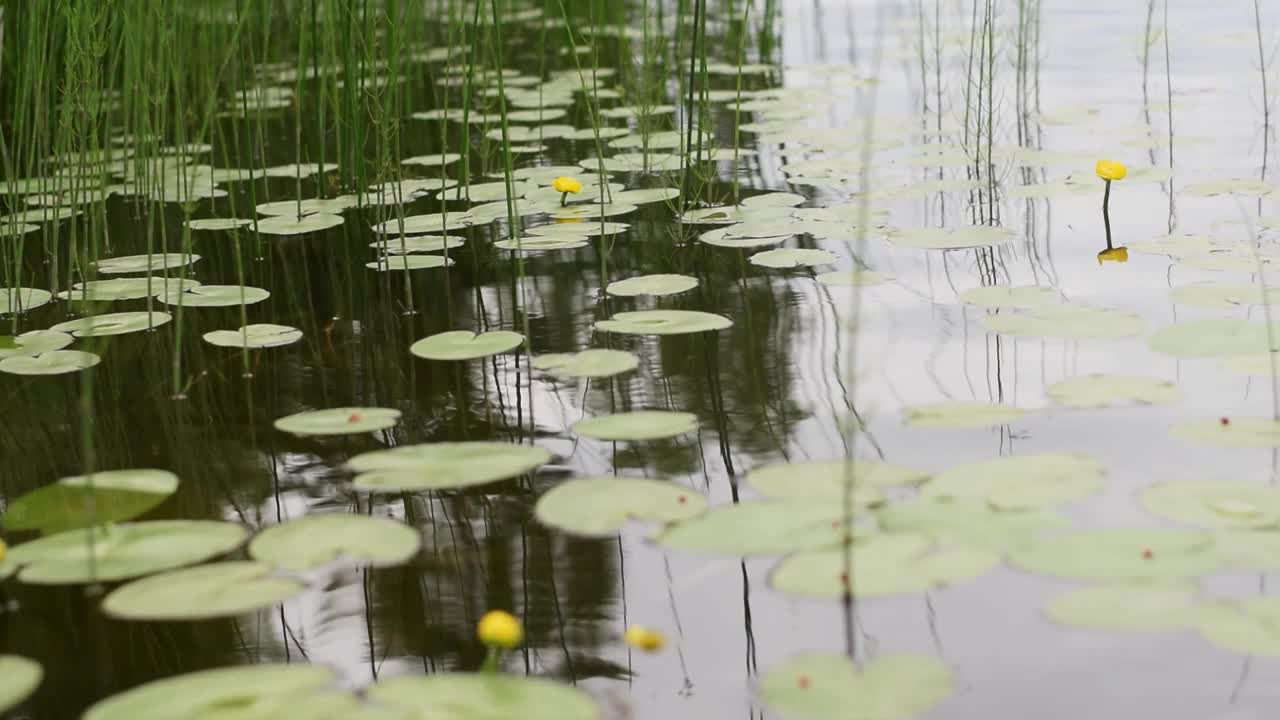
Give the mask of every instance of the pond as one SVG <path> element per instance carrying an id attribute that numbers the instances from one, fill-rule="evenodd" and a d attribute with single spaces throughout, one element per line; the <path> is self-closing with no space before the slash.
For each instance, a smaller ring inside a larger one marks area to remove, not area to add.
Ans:
<path id="1" fill-rule="evenodd" d="M 1280 9 L 1257 0 L 1220 6 L 1189 0 L 490 0 L 158 0 L 142 3 L 0 3 L 0 454 L 0 715 L 16 718 L 779 718 L 816 719 L 1141 716 L 1236 720 L 1268 716 L 1280 667 L 1280 395 L 1280 302 L 1274 99 Z"/>

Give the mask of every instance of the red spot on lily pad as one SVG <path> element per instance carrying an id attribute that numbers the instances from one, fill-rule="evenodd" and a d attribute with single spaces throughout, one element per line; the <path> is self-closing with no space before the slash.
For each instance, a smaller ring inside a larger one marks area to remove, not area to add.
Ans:
<path id="1" fill-rule="evenodd" d="M 677 499 L 677 502 L 682 505 L 686 504 L 687 502 L 687 497 L 684 495 L 679 495 Z"/>
<path id="2" fill-rule="evenodd" d="M 361 414 L 357 413 L 353 413 L 348 417 L 347 422 L 350 424 L 354 424 L 360 422 L 363 418 Z"/>
<path id="3" fill-rule="evenodd" d="M 796 680 L 798 689 L 808 689 L 810 683 L 810 678 L 806 675 L 799 675 Z"/>
<path id="4" fill-rule="evenodd" d="M 1150 549 L 1144 549 L 1142 552 L 1142 558 L 1147 560 L 1152 559 L 1153 555 L 1153 551 Z"/>
<path id="5" fill-rule="evenodd" d="M 1225 426 L 1223 427 L 1230 425 L 1230 420 L 1227 416 L 1222 416 L 1219 421 L 1220 425 Z"/>

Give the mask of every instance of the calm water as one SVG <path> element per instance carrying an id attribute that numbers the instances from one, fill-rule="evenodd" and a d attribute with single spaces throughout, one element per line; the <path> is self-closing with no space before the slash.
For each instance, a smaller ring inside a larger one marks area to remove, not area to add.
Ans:
<path id="1" fill-rule="evenodd" d="M 616 717 L 772 717 L 753 696 L 758 673 L 802 650 L 841 650 L 838 603 L 789 599 L 764 585 L 775 559 L 741 561 L 661 551 L 636 526 L 616 540 L 576 540 L 543 528 L 530 517 L 536 495 L 570 474 L 662 475 L 705 492 L 715 504 L 734 501 L 734 481 L 762 463 L 840 457 L 851 289 L 817 285 L 809 272 L 768 272 L 741 262 L 737 251 L 700 245 L 662 203 L 630 215 L 608 258 L 611 278 L 668 271 L 700 277 L 701 289 L 656 304 L 726 314 L 736 324 L 715 337 L 610 338 L 641 355 L 641 369 L 609 386 L 528 378 L 511 354 L 464 367 L 418 360 L 406 351 L 412 341 L 443 330 L 481 326 L 514 329 L 511 264 L 488 244 L 504 226 L 468 229 L 446 284 L 439 269 L 413 273 L 409 313 L 402 274 L 369 271 L 372 211 L 348 211 L 343 227 L 299 238 L 265 238 L 245 280 L 273 295 L 249 310 L 250 322 L 290 323 L 307 334 L 300 344 L 253 354 L 253 379 L 243 379 L 240 354 L 201 345 L 202 332 L 239 326 L 237 309 L 187 309 L 181 327 L 185 400 L 172 400 L 174 327 L 112 339 L 94 377 L 96 466 L 167 468 L 183 478 L 182 490 L 150 516 L 231 519 L 256 528 L 313 512 L 361 512 L 402 518 L 422 529 L 425 549 L 407 568 L 328 572 L 310 592 L 278 609 L 234 621 L 149 625 L 112 622 L 95 613 L 96 589 L 39 590 L 6 583 L 13 610 L 0 615 L 0 650 L 40 659 L 47 679 L 27 711 L 32 718 L 72 717 L 96 699 L 154 678 L 235 663 L 306 660 L 335 665 L 352 688 L 391 674 L 477 668 L 485 655 L 471 628 L 486 608 L 510 607 L 527 622 L 528 650 L 509 659 L 509 669 L 557 677 L 587 688 Z M 1165 256 L 1133 254 L 1128 264 L 1099 267 L 1101 188 L 1089 161 L 1044 169 L 1049 181 L 1073 172 L 1098 192 L 1033 202 L 1005 197 L 999 215 L 1019 239 L 995 253 L 1001 284 L 1053 286 L 1071 301 L 1137 311 L 1147 323 L 1145 335 L 1115 342 L 996 338 L 957 294 L 982 284 L 976 251 L 939 252 L 900 248 L 873 236 L 859 261 L 896 279 L 862 291 L 855 408 L 867 425 L 855 451 L 930 471 L 1002 455 L 1054 451 L 1085 452 L 1107 465 L 1107 488 L 1066 511 L 1081 527 L 1155 524 L 1134 499 L 1139 488 L 1161 479 L 1271 479 L 1276 462 L 1269 450 L 1211 450 L 1172 439 L 1168 428 L 1179 421 L 1270 413 L 1269 382 L 1223 371 L 1214 360 L 1180 361 L 1147 348 L 1145 336 L 1158 327 L 1195 317 L 1248 316 L 1249 308 L 1209 311 L 1172 304 L 1168 287 L 1208 279 L 1251 282 L 1251 275 L 1173 268 Z M 1146 3 L 1045 0 L 1029 127 L 1039 147 L 1144 166 L 1170 164 L 1169 115 L 1173 114 L 1173 183 L 1119 183 L 1110 208 L 1118 245 L 1176 233 L 1247 234 L 1235 221 L 1278 213 L 1274 201 L 1182 196 L 1188 182 L 1259 175 L 1263 158 L 1263 110 L 1251 5 L 1174 1 L 1168 7 L 1171 75 L 1166 78 L 1162 38 L 1151 54 L 1146 107 L 1141 55 Z M 857 625 L 864 657 L 906 650 L 940 657 L 956 672 L 956 692 L 925 718 L 1040 717 L 1260 718 L 1280 700 L 1280 661 L 1220 650 L 1191 633 L 1114 634 L 1057 627 L 1042 616 L 1045 604 L 1070 585 L 1002 567 L 975 581 L 927 594 L 860 602 Z M 920 144 L 921 110 L 918 8 L 916 4 L 782 0 L 780 75 L 747 78 L 748 89 L 812 87 L 819 91 L 797 126 L 843 128 L 861 123 L 871 91 L 843 87 L 830 65 L 879 74 L 875 111 L 884 137 L 906 144 L 876 153 L 871 179 L 890 187 L 937 172 L 904 161 Z M 387 444 L 520 438 L 533 413 L 538 443 L 557 455 L 536 477 L 459 492 L 371 498 L 351 492 L 345 458 Z M 0 374 L 1 502 L 82 468 L 79 376 L 28 379 Z M 601 299 L 600 261 L 594 247 L 532 255 L 525 264 L 534 354 L 602 346 L 592 322 L 653 300 Z M 1184 397 L 1169 406 L 1074 410 L 1052 406 L 1045 388 L 1067 376 L 1123 371 L 1176 381 Z M 635 445 L 576 440 L 566 427 L 583 416 L 635 407 L 697 412 L 703 429 L 694 437 Z M 404 420 L 389 434 L 304 440 L 273 430 L 274 419 L 301 410 L 345 405 L 398 407 Z M 1000 428 L 945 430 L 905 427 L 902 407 L 948 400 L 1000 402 L 1038 411 Z M 740 178 L 745 194 L 791 189 L 817 207 L 845 201 L 840 191 L 788 186 L 779 165 L 810 157 L 800 145 L 759 144 L 746 134 L 751 150 Z M 969 7 L 942 2 L 943 128 L 958 133 L 962 123 Z M 1001 2 L 996 63 L 997 147 L 1016 145 L 1014 2 Z M 965 223 L 967 192 L 888 203 L 897 227 Z M 233 249 L 222 233 L 198 234 L 196 280 L 234 283 Z M 113 254 L 144 252 L 145 230 L 134 205 L 115 197 L 107 202 Z M 1210 593 L 1236 597 L 1269 592 L 1275 581 L 1252 573 L 1217 573 L 1204 583 Z M 672 641 L 664 654 L 632 654 L 618 639 L 630 622 L 660 628 Z M 437 122 L 405 120 L 405 156 L 440 151 Z M 269 126 L 268 165 L 293 161 L 292 118 L 288 114 Z M 539 164 L 571 164 L 592 154 L 590 142 L 551 141 Z M 854 268 L 854 244 L 803 237 L 787 245 L 829 249 L 840 258 L 834 269 Z M 52 304 L 23 318 L 23 329 L 45 328 L 66 318 L 66 307 Z M 1097 112 L 1087 123 L 1059 124 L 1037 120 L 1083 107 Z M 719 104 L 713 118 L 721 140 L 732 138 L 733 107 Z M 1264 36 L 1274 51 L 1280 8 L 1264 2 Z M 181 236 L 182 211 L 170 205 L 163 220 L 170 244 Z M 292 198 L 291 179 L 259 184 L 274 199 Z M 1007 165 L 1000 172 L 1005 188 L 1023 184 L 1021 172 Z M 733 61 L 733 49 L 713 43 L 712 60 Z M 729 195 L 727 165 L 722 163 L 716 198 Z M 406 214 L 438 210 L 435 200 L 418 200 Z M 111 311 L 145 309 L 144 301 L 117 301 Z M 654 179 L 627 175 L 628 187 L 653 186 Z M 932 0 L 924 7 L 927 34 L 934 25 Z M 581 102 L 569 123 L 587 125 Z M 532 56 L 526 42 L 510 68 Z"/>

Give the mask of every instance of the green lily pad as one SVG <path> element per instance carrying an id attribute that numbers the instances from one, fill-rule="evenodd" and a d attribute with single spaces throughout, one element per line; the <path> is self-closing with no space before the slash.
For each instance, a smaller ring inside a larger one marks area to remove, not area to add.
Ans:
<path id="1" fill-rule="evenodd" d="M 1022 418 L 1027 413 L 1023 409 L 1004 405 L 969 402 L 947 402 L 935 404 L 914 406 L 904 408 L 907 425 L 916 427 L 939 428 L 966 428 L 989 427 L 1011 423 Z"/>
<path id="2" fill-rule="evenodd" d="M 555 220 L 572 220 L 577 219 L 588 220 L 627 214 L 639 210 L 636 205 L 615 202 L 599 203 L 597 198 L 596 202 L 570 205 L 552 210 L 549 214 Z"/>
<path id="3" fill-rule="evenodd" d="M 103 600 L 102 609 L 106 614 L 118 619 L 136 621 L 191 621 L 243 615 L 278 604 L 305 591 L 306 586 L 296 580 L 271 576 L 272 566 L 256 562 L 222 562 L 167 572 L 134 581 L 113 591 Z"/>
<path id="4" fill-rule="evenodd" d="M 1097 339 L 1120 339 L 1140 334 L 1145 326 L 1143 320 L 1135 314 L 1119 310 L 1061 303 L 1035 306 L 1023 313 L 1004 313 L 982 317 L 982 323 L 990 331 L 1017 337 L 1046 338 L 1070 340 Z"/>
<path id="5" fill-rule="evenodd" d="M 888 235 L 890 243 L 902 247 L 925 249 L 950 250 L 991 247 L 1007 243 L 1014 239 L 1014 234 L 1007 229 L 993 226 L 965 226 L 952 229 L 936 228 L 920 228 L 901 230 Z"/>
<path id="6" fill-rule="evenodd" d="M 1098 461 L 1083 455 L 1063 453 L 1046 453 L 1021 456 L 1009 456 L 956 466 L 935 475 L 920 489 L 924 498 L 984 500 L 996 510 L 1037 509 L 1087 497 L 1103 487 L 1104 468 Z"/>
<path id="7" fill-rule="evenodd" d="M 1222 272 L 1254 273 L 1263 272 L 1275 272 L 1277 257 L 1270 255 L 1260 254 L 1251 247 L 1234 246 L 1217 250 L 1211 253 L 1192 255 L 1181 258 L 1178 263 L 1180 267 Z"/>
<path id="8" fill-rule="evenodd" d="M 253 224 L 253 219 L 245 218 L 204 218 L 200 219 L 193 219 L 187 223 L 187 227 L 194 231 L 227 231 L 242 228 Z"/>
<path id="9" fill-rule="evenodd" d="M 791 238 L 795 234 L 788 234 L 758 237 L 741 237 L 728 235 L 730 228 L 720 228 L 699 234 L 699 241 L 714 246 L 741 249 L 751 249 L 779 244 Z"/>
<path id="10" fill-rule="evenodd" d="M 1150 528 L 1112 528 L 1097 530 L 1086 530 L 1040 538 L 1010 551 L 1008 557 L 1012 564 L 1029 572 L 1068 579 L 1109 581 L 1160 580 L 1193 577 L 1219 568 L 1225 564 L 1214 549 L 1211 536 L 1201 533 L 1177 530 Z"/>
<path id="11" fill-rule="evenodd" d="M 1255 196 L 1271 195 L 1277 187 L 1261 180 L 1246 178 L 1238 178 L 1216 181 L 1194 183 L 1187 186 L 1182 190 L 1182 194 L 1194 197 L 1207 197 L 1230 194 L 1234 195 Z"/>
<path id="12" fill-rule="evenodd" d="M 1233 372 L 1251 375 L 1267 377 L 1280 373 L 1280 357 L 1276 357 L 1276 352 L 1263 352 L 1261 353 L 1226 357 L 1221 360 L 1221 366 Z"/>
<path id="13" fill-rule="evenodd" d="M 1023 545 L 1042 532 L 1068 527 L 1066 519 L 1050 511 L 1037 509 L 1008 511 L 995 508 L 983 500 L 932 498 L 921 498 L 906 502 L 888 503 L 876 509 L 881 527 L 888 531 L 919 532 L 927 534 L 943 542 L 1000 550 Z"/>
<path id="14" fill-rule="evenodd" d="M 1205 639 L 1215 645 L 1235 652 L 1266 657 L 1280 656 L 1280 627 L 1276 613 L 1280 611 L 1271 598 L 1259 598 L 1243 603 L 1239 611 L 1227 605 L 1218 607 L 1216 612 L 1206 613 L 1197 621 L 1197 627 Z M 1255 608 L 1257 612 L 1251 612 L 1249 608 Z"/>
<path id="15" fill-rule="evenodd" d="M 192 264 L 200 260 L 202 256 L 177 253 L 157 253 L 149 255 L 137 255 L 103 259 L 96 262 L 97 272 L 104 274 L 122 274 L 155 271 L 176 268 Z"/>
<path id="16" fill-rule="evenodd" d="M 1177 357 L 1215 357 L 1268 352 L 1268 330 L 1265 324 L 1230 318 L 1211 319 L 1188 321 L 1159 329 L 1149 339 L 1149 345 L 1157 351 Z M 1280 323 L 1272 323 L 1272 334 L 1280 346 Z M 1272 347 L 1271 350 L 1280 350 L 1280 347 Z"/>
<path id="17" fill-rule="evenodd" d="M 393 519 L 346 513 L 308 515 L 264 530 L 251 541 L 248 550 L 250 557 L 279 568 L 295 571 L 313 570 L 338 560 L 343 560 L 376 567 L 387 567 L 402 564 L 416 555 L 420 546 L 418 530 Z"/>
<path id="18" fill-rule="evenodd" d="M 381 257 L 365 264 L 366 268 L 381 271 L 406 271 L 426 269 L 434 269 L 454 265 L 453 260 L 436 255 L 397 254 Z"/>
<path id="19" fill-rule="evenodd" d="M 60 350 L 72 344 L 75 340 L 70 334 L 51 330 L 33 330 L 9 339 L 13 347 L 0 346 L 0 359 L 16 357 L 32 357 Z"/>
<path id="20" fill-rule="evenodd" d="M 8 315 L 20 312 L 24 312 L 48 304 L 53 299 L 53 294 L 44 290 L 33 288 L 0 288 L 0 315 Z"/>
<path id="21" fill-rule="evenodd" d="M 72 290 L 58 293 L 58 297 L 65 300 L 91 302 L 136 299 L 190 290 L 200 286 L 200 282 L 188 279 L 183 280 L 154 276 L 138 278 L 118 278 L 85 282 L 75 284 Z"/>
<path id="22" fill-rule="evenodd" d="M 1210 236 L 1200 235 L 1171 235 L 1150 240 L 1132 242 L 1127 245 L 1130 252 L 1144 254 L 1164 255 L 1176 259 L 1205 255 L 1221 250 L 1229 245 L 1228 241 Z"/>
<path id="23" fill-rule="evenodd" d="M 328 213 L 315 213 L 299 217 L 295 214 L 279 215 L 271 216 L 256 222 L 256 231 L 261 234 L 284 236 L 290 236 L 323 231 L 339 226 L 344 222 L 342 216 Z"/>
<path id="24" fill-rule="evenodd" d="M 316 198 L 299 200 L 287 200 L 262 203 L 254 207 L 257 213 L 263 215 L 288 217 L 295 220 L 301 216 L 305 216 L 317 214 L 337 215 L 344 211 L 358 206 L 359 201 L 356 195 L 342 195 L 332 198 Z"/>
<path id="25" fill-rule="evenodd" d="M 627 190 L 611 194 L 612 203 L 624 203 L 634 205 L 639 205 L 672 200 L 680 196 L 680 189 L 672 187 Z"/>
<path id="26" fill-rule="evenodd" d="M 543 237 L 529 236 L 518 239 L 506 239 L 494 242 L 494 247 L 509 251 L 530 252 L 578 249 L 590 245 L 589 239 L 585 236 L 574 235 L 566 237 Z"/>
<path id="27" fill-rule="evenodd" d="M 786 558 L 773 569 L 769 579 L 769 585 L 780 592 L 805 597 L 839 598 L 849 590 L 849 578 L 852 576 L 853 592 L 860 597 L 876 597 L 923 592 L 975 579 L 1001 563 L 999 554 L 989 550 L 959 546 L 937 547 L 927 535 L 907 533 L 880 533 L 855 542 L 847 555 L 842 547 L 797 553 Z"/>
<path id="28" fill-rule="evenodd" d="M 402 412 L 391 408 L 367 407 L 343 407 L 301 412 L 275 420 L 274 427 L 278 430 L 300 436 L 317 435 L 341 435 L 358 434 L 388 429 L 397 426 Z"/>
<path id="29" fill-rule="evenodd" d="M 119 522 L 137 517 L 157 506 L 176 491 L 179 483 L 177 476 L 167 471 L 151 469 L 124 469 L 96 473 L 91 476 L 78 476 L 63 478 L 52 484 L 32 491 L 11 502 L 2 518 L 3 525 L 10 531 L 36 530 L 47 535 L 97 524 Z"/>
<path id="30" fill-rule="evenodd" d="M 1221 419 L 1216 420 L 1184 422 L 1174 426 L 1170 432 L 1173 437 L 1212 446 L 1228 448 L 1280 448 L 1280 423 L 1271 418 L 1245 417 L 1232 417 L 1224 424 Z"/>
<path id="31" fill-rule="evenodd" d="M 762 252 L 751 255 L 749 259 L 750 263 L 757 266 L 778 269 L 789 269 L 830 264 L 836 262 L 837 258 L 834 254 L 824 250 L 796 248 L 781 248 Z"/>
<path id="32" fill-rule="evenodd" d="M 1046 607 L 1046 614 L 1052 621 L 1065 625 L 1112 631 L 1120 630 L 1158 632 L 1194 627 L 1204 616 L 1196 585 L 1191 582 L 1137 583 L 1130 582 L 1078 588 L 1058 596 Z"/>
<path id="33" fill-rule="evenodd" d="M 1265 292 L 1258 285 L 1238 283 L 1202 282 L 1177 287 L 1171 291 L 1170 296 L 1175 303 L 1209 308 L 1230 308 L 1243 306 L 1267 304 L 1280 304 L 1280 291 Z"/>
<path id="34" fill-rule="evenodd" d="M 1080 408 L 1094 408 L 1133 403 L 1148 405 L 1172 403 L 1179 399 L 1180 394 L 1175 383 L 1148 377 L 1099 374 L 1091 374 L 1068 378 L 1049 387 L 1047 391 L 1048 396 L 1059 404 Z"/>
<path id="35" fill-rule="evenodd" d="M 510 351 L 525 343 L 525 337 L 519 333 L 508 331 L 491 331 L 478 334 L 464 330 L 439 333 L 417 341 L 409 348 L 412 354 L 423 359 L 455 361 L 477 359 Z"/>
<path id="36" fill-rule="evenodd" d="M 1059 292 L 1052 287 L 1036 286 L 991 286 L 970 289 L 961 294 L 960 298 L 963 303 L 980 307 L 996 309 L 1013 308 L 1022 309 L 1060 302 L 1061 298 Z"/>
<path id="37" fill-rule="evenodd" d="M 463 488 L 507 479 L 529 472 L 551 460 L 551 454 L 542 448 L 496 442 L 474 441 L 470 442 L 419 444 L 362 453 L 350 459 L 348 465 L 358 473 L 354 481 L 356 489 L 371 492 L 395 492 Z"/>
<path id="38" fill-rule="evenodd" d="M 700 282 L 695 278 L 677 274 L 655 274 L 638 276 L 612 282 L 606 287 L 606 292 L 611 295 L 618 296 L 638 296 L 642 295 L 659 296 L 665 296 L 681 293 L 696 288 Z"/>
<path id="39" fill-rule="evenodd" d="M 655 537 L 657 544 L 670 549 L 735 556 L 777 555 L 838 545 L 846 537 L 843 504 L 822 500 L 751 501 L 716 507 L 697 517 L 671 524 Z M 851 531 L 855 537 L 871 532 L 859 525 L 862 512 L 858 511 Z M 881 495 L 877 492 L 873 494 L 878 500 Z"/>
<path id="40" fill-rule="evenodd" d="M 274 717 L 299 716 L 299 698 L 327 687 L 335 681 L 334 671 L 324 665 L 297 663 L 293 664 L 258 664 L 209 670 L 156 680 L 100 701 L 86 710 L 82 720 L 171 720 L 179 717 L 194 720 L 256 720 Z"/>
<path id="41" fill-rule="evenodd" d="M 26 700 L 40 684 L 44 675 L 42 665 L 25 657 L 13 655 L 0 655 L 0 714 L 4 714 Z"/>
<path id="42" fill-rule="evenodd" d="M 160 311 L 144 312 L 127 312 L 106 314 L 82 318 L 61 323 L 52 327 L 52 331 L 69 333 L 78 338 L 112 336 L 154 329 L 169 323 L 172 319 L 171 315 Z"/>
<path id="43" fill-rule="evenodd" d="M 541 355 L 534 358 L 532 364 L 535 369 L 546 370 L 556 377 L 569 378 L 596 378 L 609 377 L 634 370 L 639 364 L 639 357 L 630 352 L 608 349 L 590 349 L 575 353 L 566 353 Z"/>
<path id="44" fill-rule="evenodd" d="M 386 236 L 381 240 L 369 244 L 370 248 L 375 248 L 388 255 L 398 255 L 418 253 L 437 252 L 462 246 L 465 239 L 458 236 L 446 235 L 440 236 L 434 235 L 407 236 Z"/>
<path id="45" fill-rule="evenodd" d="M 39 375 L 56 375 L 82 371 L 100 363 L 101 357 L 91 352 L 68 350 L 57 350 L 34 356 L 26 355 L 13 356 L 0 359 L 0 372 L 18 375 L 34 376 Z"/>
<path id="46" fill-rule="evenodd" d="M 824 498 L 835 500 L 842 498 L 848 483 L 852 479 L 856 497 L 874 488 L 919 484 L 927 478 L 927 474 L 913 469 L 881 461 L 867 460 L 826 460 L 772 464 L 753 469 L 747 477 L 747 483 L 766 497 L 787 499 Z M 866 495 L 866 505 L 876 501 L 872 495 Z"/>
<path id="47" fill-rule="evenodd" d="M 618 234 L 627 230 L 630 226 L 624 223 L 583 220 L 578 222 L 563 222 L 526 228 L 527 235 L 535 236 L 561 238 L 568 236 L 589 237 Z"/>
<path id="48" fill-rule="evenodd" d="M 1195 526 L 1207 528 L 1254 528 L 1273 527 L 1280 523 L 1280 489 L 1243 481 L 1177 481 L 1159 483 L 1146 487 L 1141 494 L 1142 505 L 1151 513 Z"/>
<path id="49" fill-rule="evenodd" d="M 416 718 L 436 720 L 480 720 L 514 718 L 522 720 L 598 720 L 601 711 L 590 697 L 577 688 L 542 678 L 497 674 L 442 673 L 426 676 L 400 676 L 380 681 L 368 689 L 368 699 L 388 706 L 412 709 Z"/>
<path id="50" fill-rule="evenodd" d="M 865 287 L 883 284 L 894 279 L 894 275 L 890 273 L 862 270 L 853 270 L 851 271 L 836 271 L 821 273 L 815 276 L 815 280 L 824 285 L 836 287 Z"/>
<path id="51" fill-rule="evenodd" d="M 155 521 L 101 526 L 93 529 L 93 560 L 89 556 L 90 545 L 84 529 L 71 530 L 24 543 L 10 549 L 8 559 L 22 568 L 17 578 L 24 583 L 53 585 L 119 581 L 201 562 L 233 550 L 243 542 L 247 533 L 239 525 L 223 522 L 191 521 Z"/>
<path id="52" fill-rule="evenodd" d="M 761 679 L 760 694 L 765 703 L 786 720 L 897 720 L 916 716 L 938 705 L 953 693 L 952 673 L 941 661 L 930 657 L 907 655 L 883 655 L 859 668 L 845 656 L 832 653 L 806 653 L 793 658 L 768 670 Z"/>
<path id="53" fill-rule="evenodd" d="M 632 519 L 650 522 L 667 523 L 699 516 L 707 507 L 706 499 L 699 493 L 677 483 L 644 478 L 592 477 L 571 479 L 561 483 L 540 497 L 535 507 L 535 515 L 542 524 L 576 535 L 601 536 L 614 534 Z"/>
<path id="54" fill-rule="evenodd" d="M 286 346 L 297 342 L 303 338 L 302 331 L 290 326 L 271 324 L 252 324 L 237 330 L 212 331 L 203 335 L 204 341 L 219 347 L 260 349 Z"/>
<path id="55" fill-rule="evenodd" d="M 648 335 L 669 335 L 716 331 L 728 328 L 733 324 L 731 320 L 719 315 L 697 311 L 677 310 L 648 310 L 617 313 L 608 320 L 597 321 L 594 326 L 597 330 L 625 334 Z"/>
<path id="56" fill-rule="evenodd" d="M 263 301 L 270 297 L 270 291 L 255 287 L 230 285 L 201 285 L 184 292 L 174 291 L 158 294 L 157 298 L 165 304 L 189 307 L 225 307 L 255 304 Z"/>
<path id="57" fill-rule="evenodd" d="M 575 434 L 600 440 L 617 441 L 639 441 L 665 439 L 697 431 L 698 427 L 697 416 L 691 413 L 651 410 L 641 410 L 601 416 L 576 422 L 570 428 Z"/>

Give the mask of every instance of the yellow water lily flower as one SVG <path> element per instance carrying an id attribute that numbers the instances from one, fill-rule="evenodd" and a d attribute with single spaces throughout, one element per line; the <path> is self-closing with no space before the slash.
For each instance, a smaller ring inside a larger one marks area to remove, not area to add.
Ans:
<path id="1" fill-rule="evenodd" d="M 494 648 L 512 649 L 520 645 L 523 639 L 523 629 L 519 620 L 510 613 L 500 610 L 493 610 L 486 613 L 480 620 L 477 626 L 477 635 L 484 644 Z"/>
<path id="2" fill-rule="evenodd" d="M 655 652 L 662 649 L 666 643 L 666 638 L 661 632 L 640 626 L 633 625 L 626 629 L 623 637 L 624 641 L 630 646 L 648 652 Z"/>
<path id="3" fill-rule="evenodd" d="M 1098 253 L 1097 258 L 1100 266 L 1105 262 L 1111 262 L 1124 263 L 1128 261 L 1128 257 L 1127 248 L 1122 246 L 1117 248 L 1109 248 Z"/>
<path id="4" fill-rule="evenodd" d="M 555 179 L 552 184 L 553 188 L 559 192 L 569 194 L 578 194 L 582 189 L 582 183 L 574 178 L 562 176 Z"/>
<path id="5" fill-rule="evenodd" d="M 1127 168 L 1122 162 L 1111 160 L 1099 160 L 1096 165 L 1096 174 L 1102 179 L 1108 181 L 1116 181 L 1124 179 L 1127 174 Z"/>

